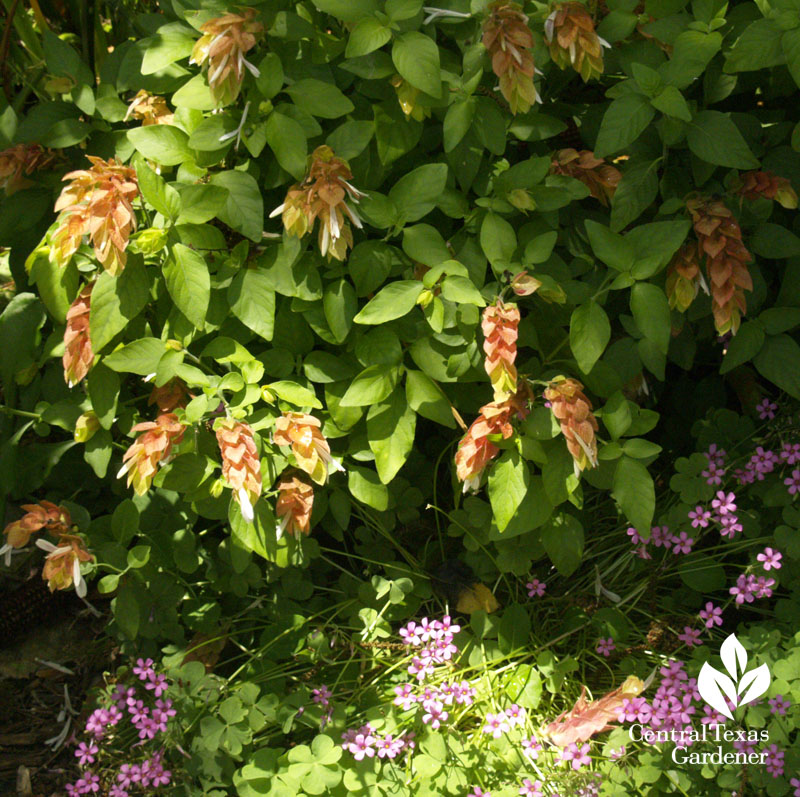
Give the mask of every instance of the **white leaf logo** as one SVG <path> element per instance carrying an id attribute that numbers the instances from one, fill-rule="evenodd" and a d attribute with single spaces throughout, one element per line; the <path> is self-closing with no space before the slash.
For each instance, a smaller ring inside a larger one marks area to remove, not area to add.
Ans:
<path id="1" fill-rule="evenodd" d="M 699 675 L 697 687 L 702 697 L 714 710 L 733 720 L 733 714 L 726 701 L 726 697 L 735 708 L 753 701 L 766 692 L 769 686 L 771 678 L 767 665 L 763 664 L 750 672 L 746 672 L 748 657 L 745 649 L 733 633 L 723 643 L 720 650 L 720 656 L 729 675 L 719 671 L 708 663 L 704 664 Z"/>

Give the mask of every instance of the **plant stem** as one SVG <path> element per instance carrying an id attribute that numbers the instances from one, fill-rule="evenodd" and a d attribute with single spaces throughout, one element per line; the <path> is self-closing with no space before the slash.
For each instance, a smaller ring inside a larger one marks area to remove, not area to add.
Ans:
<path id="1" fill-rule="evenodd" d="M 38 421 L 41 420 L 41 415 L 36 413 L 15 409 L 6 405 L 0 405 L 0 410 L 8 414 L 26 418 L 33 419 Z"/>

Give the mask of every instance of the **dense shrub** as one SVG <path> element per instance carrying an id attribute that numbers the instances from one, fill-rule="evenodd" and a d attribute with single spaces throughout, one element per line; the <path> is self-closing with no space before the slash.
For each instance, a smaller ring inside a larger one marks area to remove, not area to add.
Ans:
<path id="1" fill-rule="evenodd" d="M 147 758 L 178 794 L 465 794 L 473 787 L 501 794 L 788 793 L 799 754 L 789 711 L 750 705 L 743 722 L 771 734 L 770 766 L 677 768 L 666 749 L 623 742 L 627 729 L 590 743 L 605 721 L 568 743 L 554 722 L 587 686 L 608 699 L 593 710 L 599 719 L 688 724 L 669 700 L 702 710 L 691 680 L 710 656 L 700 632 L 718 642 L 737 629 L 742 648 L 774 669 L 770 699 L 800 698 L 794 634 L 798 619 L 798 442 L 800 271 L 796 186 L 800 185 L 800 11 L 796 4 L 667 0 L 540 4 L 447 0 L 446 8 L 422 7 L 422 0 L 269 0 L 248 8 L 198 1 L 110 5 L 93 19 L 77 8 L 72 22 L 11 4 L 0 131 L 0 242 L 12 283 L 0 321 L 3 398 L 0 490 L 12 516 L 3 552 L 15 573 L 47 551 L 44 574 L 52 590 L 93 587 L 112 599 L 109 632 L 132 658 L 155 656 L 168 671 L 174 720 L 157 707 L 164 748 Z M 103 739 L 94 775 L 109 789 L 141 716 Z"/>

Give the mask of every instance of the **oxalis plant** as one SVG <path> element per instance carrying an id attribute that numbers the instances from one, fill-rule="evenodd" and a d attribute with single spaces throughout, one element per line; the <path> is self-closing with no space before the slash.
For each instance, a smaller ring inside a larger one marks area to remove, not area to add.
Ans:
<path id="1" fill-rule="evenodd" d="M 110 606 L 110 629 L 143 684 L 166 682 L 158 704 L 114 689 L 132 679 L 124 668 L 95 699 L 104 723 L 86 731 L 74 793 L 276 794 L 787 794 L 798 788 L 794 730 L 797 530 L 800 279 L 796 186 L 800 183 L 800 12 L 795 4 L 688 2 L 539 3 L 324 0 L 233 4 L 196 2 L 97 4 L 56 16 L 38 5 L 8 4 L 2 47 L 4 100 L 0 108 L 0 241 L 8 282 L 0 324 L 0 492 L 10 520 L 2 547 L 4 573 L 19 580 L 35 563 L 49 585 Z M 772 692 L 730 720 L 768 731 L 770 760 L 759 764 L 681 766 L 667 744 L 637 746 L 627 725 L 720 725 L 722 717 L 697 696 L 694 678 L 732 632 L 755 663 L 773 668 Z M 133 734 L 158 725 L 140 757 L 123 760 Z"/>

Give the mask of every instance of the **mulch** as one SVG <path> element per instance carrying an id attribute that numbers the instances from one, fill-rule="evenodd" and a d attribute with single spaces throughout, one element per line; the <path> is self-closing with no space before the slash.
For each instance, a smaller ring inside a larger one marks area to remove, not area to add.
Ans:
<path id="1" fill-rule="evenodd" d="M 108 669 L 114 652 L 103 632 L 107 616 L 96 617 L 72 591 L 51 594 L 38 572 L 20 583 L 9 578 L 0 578 L 0 795 L 7 797 L 64 797 L 63 785 L 77 776 L 73 745 L 69 743 L 73 729 L 81 727 L 89 713 L 81 708 L 92 688 L 102 685 L 102 673 Z M 64 745 L 55 750 L 44 743 L 60 733 L 66 723 L 57 719 L 65 706 L 65 687 L 72 707 L 76 711 Z M 65 667 L 71 674 L 52 668 L 47 661 Z M 92 604 L 102 611 L 106 606 L 99 601 Z"/>

